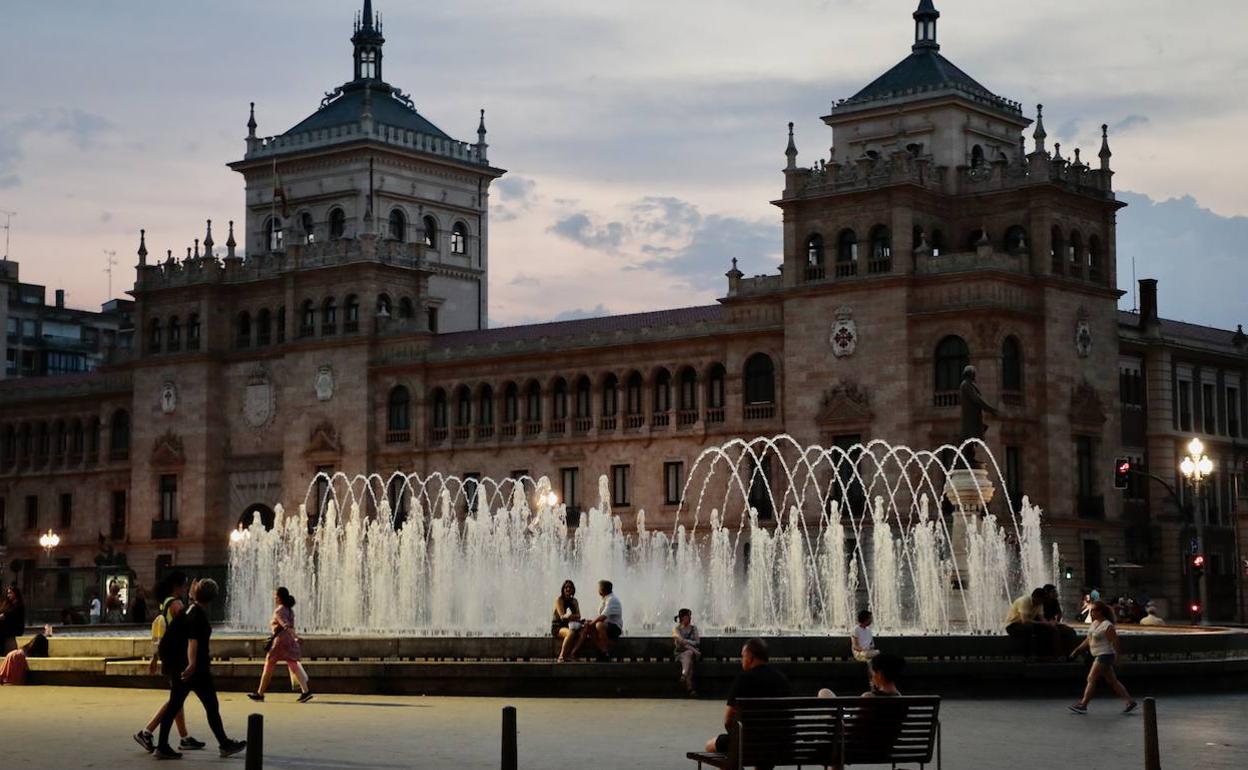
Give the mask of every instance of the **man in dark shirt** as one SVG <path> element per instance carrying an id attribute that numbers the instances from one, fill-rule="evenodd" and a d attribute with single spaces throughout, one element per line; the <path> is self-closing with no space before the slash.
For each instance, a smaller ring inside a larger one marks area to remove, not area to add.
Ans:
<path id="1" fill-rule="evenodd" d="M 226 735 L 220 716 L 218 699 L 211 673 L 209 644 L 211 629 L 206 607 L 217 597 L 218 587 L 214 580 L 204 580 L 194 583 L 191 589 L 192 604 L 169 625 L 159 649 L 163 670 L 171 685 L 169 700 L 161 720 L 158 746 L 155 751 L 156 759 L 177 759 L 182 756 L 168 744 L 169 733 L 175 717 L 181 710 L 188 695 L 193 691 L 204 706 L 208 723 L 219 744 L 220 756 L 227 757 L 239 753 L 246 747 L 246 741 L 233 741 Z"/>
<path id="2" fill-rule="evenodd" d="M 769 665 L 769 653 L 765 642 L 759 638 L 752 638 L 743 646 L 741 654 L 743 671 L 734 682 L 729 693 L 724 719 L 724 729 L 731 733 L 737 718 L 736 700 L 742 698 L 790 697 L 792 693 L 789 681 L 779 670 Z M 707 742 L 706 752 L 726 752 L 729 746 L 729 733 L 723 733 Z"/>

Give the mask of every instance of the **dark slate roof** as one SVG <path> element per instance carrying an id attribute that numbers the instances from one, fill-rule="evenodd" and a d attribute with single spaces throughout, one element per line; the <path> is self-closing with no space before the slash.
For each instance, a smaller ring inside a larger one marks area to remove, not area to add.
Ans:
<path id="1" fill-rule="evenodd" d="M 440 334 L 433 337 L 432 346 L 435 350 L 536 340 L 575 337 L 651 328 L 719 322 L 725 318 L 724 306 L 716 304 L 639 313 L 505 327 Z"/>
<path id="2" fill-rule="evenodd" d="M 1227 348 L 1233 348 L 1236 331 L 1228 330 L 1164 318 L 1160 320 L 1162 336 L 1175 341 L 1183 341 L 1207 345 L 1215 345 Z M 1118 322 L 1120 326 L 1139 328 L 1140 316 L 1137 312 L 1118 310 Z"/>
<path id="3" fill-rule="evenodd" d="M 413 108 L 394 96 L 395 89 L 383 83 L 373 82 L 366 85 L 358 81 L 344 86 L 340 95 L 286 132 L 286 135 L 357 123 L 364 111 L 365 90 L 371 91 L 371 113 L 375 123 L 418 132 L 440 138 L 452 138 L 422 116 Z"/>
<path id="4" fill-rule="evenodd" d="M 953 87 L 994 96 L 991 92 L 935 50 L 928 48 L 922 48 L 912 53 L 851 97 L 849 101 L 856 102 L 890 97 L 911 89 L 931 90 L 943 87 Z"/>

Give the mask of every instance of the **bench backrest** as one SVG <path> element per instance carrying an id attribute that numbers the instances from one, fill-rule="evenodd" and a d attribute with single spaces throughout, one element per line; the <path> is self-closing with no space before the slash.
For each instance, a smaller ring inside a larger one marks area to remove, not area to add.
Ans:
<path id="1" fill-rule="evenodd" d="M 938 696 L 741 699 L 737 701 L 739 734 L 732 733 L 728 753 L 731 766 L 776 765 L 833 765 L 915 763 L 930 763 L 934 753 L 940 700 Z"/>

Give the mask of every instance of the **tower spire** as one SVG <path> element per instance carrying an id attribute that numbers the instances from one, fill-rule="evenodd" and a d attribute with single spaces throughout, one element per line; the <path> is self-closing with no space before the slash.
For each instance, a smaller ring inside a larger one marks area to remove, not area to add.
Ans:
<path id="1" fill-rule="evenodd" d="M 1045 141 L 1047 134 L 1044 128 L 1042 112 L 1043 104 L 1037 104 L 1037 113 L 1035 129 L 1032 136 L 1035 140 L 1035 153 L 1046 153 Z"/>
<path id="2" fill-rule="evenodd" d="M 145 241 L 145 229 L 140 229 L 140 243 L 137 252 L 139 259 L 139 265 L 145 267 L 147 263 L 146 260 L 148 253 Z"/>
<path id="3" fill-rule="evenodd" d="M 254 139 L 256 136 L 256 132 L 257 124 L 255 118 L 255 103 L 251 101 L 250 106 L 249 120 L 247 124 L 248 132 L 248 138 Z"/>
<path id="4" fill-rule="evenodd" d="M 1108 144 L 1107 132 L 1108 128 L 1107 124 L 1102 124 L 1102 144 L 1099 152 L 1100 164 L 1101 170 L 1106 171 L 1110 170 L 1110 160 L 1112 153 Z"/>
<path id="5" fill-rule="evenodd" d="M 913 51 L 927 50 L 936 51 L 940 47 L 937 41 L 937 23 L 940 13 L 934 6 L 933 0 L 920 0 L 918 7 L 912 15 L 915 22 L 915 32 L 914 43 L 912 47 Z"/>
<path id="6" fill-rule="evenodd" d="M 381 80 L 382 47 L 384 43 L 379 16 L 374 15 L 371 0 L 364 0 L 362 13 L 354 26 L 354 33 L 351 39 L 354 47 L 354 80 Z"/>
<path id="7" fill-rule="evenodd" d="M 479 125 L 477 130 L 478 138 L 476 149 L 479 162 L 483 163 L 487 162 L 487 151 L 488 145 L 486 142 L 486 136 L 487 132 L 484 120 L 484 115 L 485 111 L 483 107 L 480 111 L 480 118 Z"/>
<path id="8" fill-rule="evenodd" d="M 795 143 L 794 132 L 794 122 L 788 122 L 788 141 L 785 153 L 787 159 L 786 170 L 792 170 L 797 168 L 796 161 L 798 153 Z"/>

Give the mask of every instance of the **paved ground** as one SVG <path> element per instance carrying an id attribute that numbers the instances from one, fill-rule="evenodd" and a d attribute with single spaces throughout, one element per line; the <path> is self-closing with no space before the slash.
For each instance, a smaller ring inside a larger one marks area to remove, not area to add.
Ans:
<path id="1" fill-rule="evenodd" d="M 724 708 L 719 702 L 668 700 L 582 700 L 407 697 L 324 695 L 308 704 L 295 704 L 292 696 L 278 691 L 265 704 L 253 704 L 240 694 L 223 695 L 223 714 L 230 734 L 244 737 L 246 715 L 256 710 L 266 716 L 266 767 L 302 770 L 384 768 L 498 768 L 500 708 L 509 704 L 518 707 L 520 767 L 535 770 L 580 766 L 598 769 L 695 767 L 682 757 L 712 734 Z M 1092 714 L 1081 718 L 1065 712 L 1066 700 L 959 700 L 942 705 L 945 768 L 1058 768 L 1069 766 L 1089 770 L 1142 768 L 1142 719 L 1118 715 L 1118 703 L 1094 701 Z M 124 768 L 152 762 L 129 737 L 162 701 L 161 692 L 147 690 L 37 687 L 0 687 L 0 756 L 6 769 Z M 1248 695 L 1166 697 L 1158 701 L 1163 767 L 1208 770 L 1248 767 L 1248 738 L 1242 723 L 1248 712 Z M 242 757 L 221 761 L 214 752 L 189 753 L 184 765 L 243 767 Z M 190 701 L 188 712 L 193 734 L 212 743 L 197 702 Z"/>

